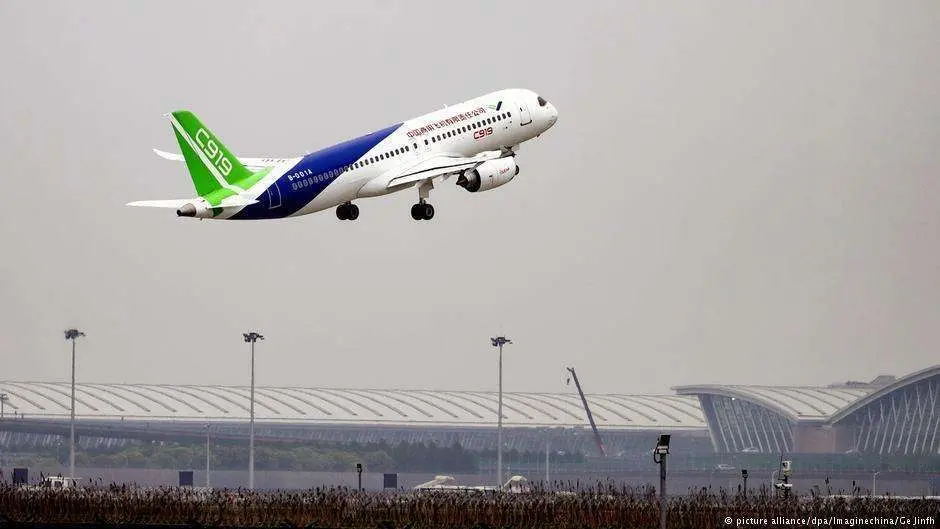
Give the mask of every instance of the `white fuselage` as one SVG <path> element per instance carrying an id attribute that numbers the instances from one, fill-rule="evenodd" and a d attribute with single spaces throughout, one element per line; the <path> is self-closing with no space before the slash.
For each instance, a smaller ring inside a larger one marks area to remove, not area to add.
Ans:
<path id="1" fill-rule="evenodd" d="M 439 110 L 299 158 L 287 159 L 277 165 L 244 195 L 257 200 L 257 204 L 220 214 L 217 218 L 249 219 L 297 216 L 320 211 L 362 198 L 379 196 L 413 186 L 419 181 L 412 181 L 402 186 L 388 187 L 389 179 L 435 157 L 472 157 L 487 151 L 514 150 L 518 145 L 543 133 L 555 123 L 558 113 L 553 106 L 530 90 L 509 89 L 496 92 Z"/>

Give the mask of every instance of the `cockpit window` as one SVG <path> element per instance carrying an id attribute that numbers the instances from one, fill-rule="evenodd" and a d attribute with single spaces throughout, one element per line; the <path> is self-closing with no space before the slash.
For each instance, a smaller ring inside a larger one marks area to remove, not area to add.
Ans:
<path id="1" fill-rule="evenodd" d="M 538 99 L 539 106 L 544 107 L 547 103 L 547 102 L 543 97 L 539 96 L 538 95 L 537 101 Z"/>

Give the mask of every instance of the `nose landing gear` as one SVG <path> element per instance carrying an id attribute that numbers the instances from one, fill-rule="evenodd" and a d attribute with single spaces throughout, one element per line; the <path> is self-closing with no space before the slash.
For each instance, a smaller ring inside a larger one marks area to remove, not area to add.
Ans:
<path id="1" fill-rule="evenodd" d="M 359 209 L 357 205 L 348 202 L 338 206 L 336 209 L 336 215 L 339 220 L 356 220 L 359 215 Z"/>

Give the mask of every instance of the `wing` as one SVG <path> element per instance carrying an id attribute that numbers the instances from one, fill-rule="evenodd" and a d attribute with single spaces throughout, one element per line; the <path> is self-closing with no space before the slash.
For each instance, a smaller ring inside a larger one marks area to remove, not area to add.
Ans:
<path id="1" fill-rule="evenodd" d="M 284 158 L 246 158 L 238 157 L 239 162 L 247 168 L 255 171 L 269 167 L 272 167 L 288 160 Z M 153 148 L 153 151 L 162 158 L 173 161 L 184 161 L 183 155 L 168 152 Z"/>
<path id="2" fill-rule="evenodd" d="M 506 149 L 498 151 L 485 151 L 472 157 L 444 154 L 436 154 L 422 159 L 413 164 L 400 166 L 389 170 L 367 184 L 371 188 L 391 189 L 438 177 L 445 177 L 456 174 L 475 167 L 487 161 L 513 155 L 512 150 Z"/>

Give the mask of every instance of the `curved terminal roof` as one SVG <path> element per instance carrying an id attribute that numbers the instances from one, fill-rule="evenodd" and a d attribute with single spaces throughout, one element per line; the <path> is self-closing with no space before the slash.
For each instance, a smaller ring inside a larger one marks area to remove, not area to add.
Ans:
<path id="1" fill-rule="evenodd" d="M 872 387 L 823 387 L 775 386 L 712 385 L 692 385 L 672 388 L 680 395 L 714 395 L 732 398 L 740 398 L 768 408 L 792 420 L 801 421 L 812 421 L 827 420 L 840 411 L 876 390 Z"/>
<path id="2" fill-rule="evenodd" d="M 491 427 L 496 423 L 497 394 L 493 392 L 304 388 L 255 386 L 255 421 L 289 424 L 344 424 L 353 425 Z M 249 387 L 235 386 L 78 383 L 76 387 L 76 416 L 85 419 L 170 420 L 249 420 Z M 695 397 L 675 395 L 610 395 L 587 395 L 592 413 L 599 428 L 618 430 L 651 429 L 703 429 L 707 426 L 698 401 Z M 532 393 L 511 393 L 503 392 L 504 425 L 508 427 L 583 427 L 588 422 L 578 394 Z M 22 414 L 27 418 L 61 418 L 69 415 L 70 384 L 54 382 L 9 382 L 0 382 L 0 393 L 7 393 L 6 413 Z"/>
<path id="3" fill-rule="evenodd" d="M 940 377 L 940 364 L 921 370 L 897 379 L 893 382 L 871 392 L 847 406 L 841 409 L 831 417 L 831 422 L 836 423 L 844 419 L 855 412 L 874 402 L 888 394 L 903 388 L 933 377 Z"/>

